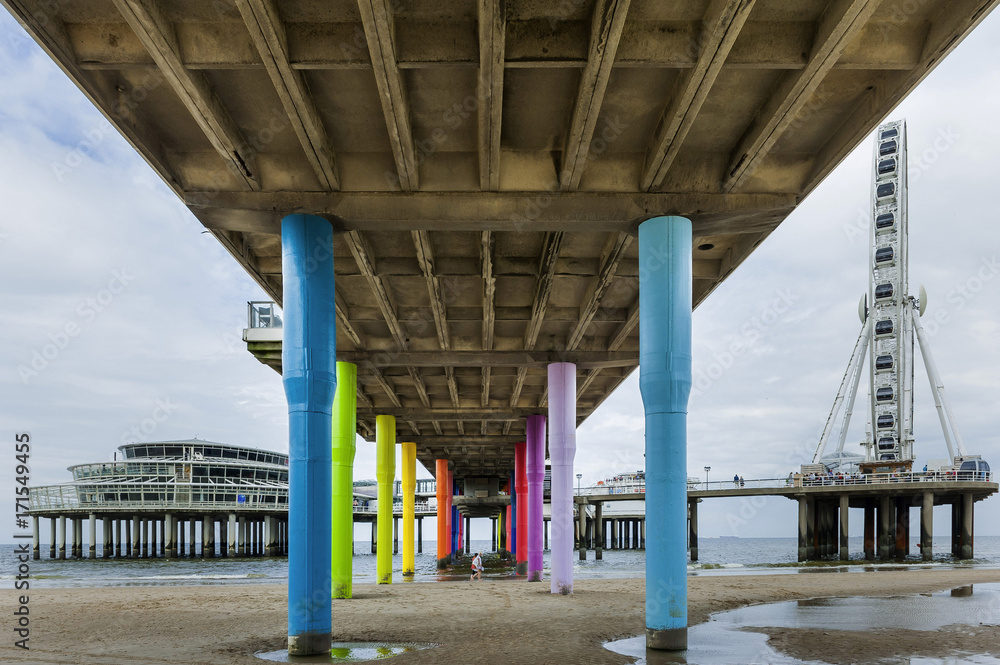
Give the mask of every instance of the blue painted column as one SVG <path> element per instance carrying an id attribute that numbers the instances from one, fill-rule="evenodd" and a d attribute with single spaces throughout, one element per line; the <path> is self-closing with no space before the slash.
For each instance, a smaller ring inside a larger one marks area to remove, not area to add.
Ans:
<path id="1" fill-rule="evenodd" d="M 639 225 L 640 387 L 645 413 L 646 487 L 646 513 L 657 517 L 647 522 L 646 567 L 646 646 L 655 649 L 682 650 L 687 648 L 686 457 L 686 417 L 691 380 L 692 246 L 692 223 L 684 217 L 656 217 Z"/>
<path id="2" fill-rule="evenodd" d="M 331 464 L 332 405 L 336 388 L 334 269 L 332 250 L 332 225 L 326 220 L 317 216 L 294 214 L 282 219 L 283 334 L 282 372 L 289 412 L 289 513 L 288 652 L 294 656 L 329 653 L 331 642 Z"/>

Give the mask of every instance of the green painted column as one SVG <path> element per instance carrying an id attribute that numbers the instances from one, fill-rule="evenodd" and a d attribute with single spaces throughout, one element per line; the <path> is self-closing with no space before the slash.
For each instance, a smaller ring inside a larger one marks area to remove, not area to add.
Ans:
<path id="1" fill-rule="evenodd" d="M 356 401 L 357 367 L 354 363 L 336 362 L 337 384 L 332 410 L 332 490 L 331 513 L 331 592 L 334 599 L 347 599 L 352 597 L 353 518 L 353 467 L 356 449 Z"/>
<path id="2" fill-rule="evenodd" d="M 376 476 L 378 485 L 377 504 L 377 584 L 392 584 L 393 524 L 393 489 L 395 469 L 395 416 L 376 416 Z"/>
<path id="3" fill-rule="evenodd" d="M 415 492 L 416 482 L 415 474 L 416 456 L 416 444 L 411 442 L 403 442 L 401 445 L 403 512 L 402 575 L 407 576 L 413 576 L 415 569 L 414 540 Z"/>

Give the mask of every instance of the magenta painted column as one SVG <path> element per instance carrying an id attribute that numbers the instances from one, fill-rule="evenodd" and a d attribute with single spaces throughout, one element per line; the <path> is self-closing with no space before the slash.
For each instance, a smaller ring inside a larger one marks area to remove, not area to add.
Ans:
<path id="1" fill-rule="evenodd" d="M 526 429 L 527 439 L 526 472 L 528 485 L 526 529 L 528 533 L 527 555 L 528 559 L 528 581 L 541 581 L 543 576 L 543 531 L 544 527 L 543 502 L 543 486 L 545 467 L 545 416 L 535 415 L 527 417 Z"/>
<path id="2" fill-rule="evenodd" d="M 572 363 L 552 363 L 548 367 L 549 415 L 549 449 L 551 461 L 551 520 L 552 526 L 551 549 L 551 593 L 571 594 L 573 590 L 573 565 L 572 558 L 574 534 L 573 515 L 573 465 L 576 447 L 575 429 L 576 425 L 576 366 Z"/>
<path id="3" fill-rule="evenodd" d="M 529 538 L 528 519 L 528 483 L 526 471 L 526 442 L 516 442 L 515 447 L 515 483 L 517 499 L 516 504 L 516 564 L 516 575 L 526 575 L 528 566 L 528 542 Z"/>

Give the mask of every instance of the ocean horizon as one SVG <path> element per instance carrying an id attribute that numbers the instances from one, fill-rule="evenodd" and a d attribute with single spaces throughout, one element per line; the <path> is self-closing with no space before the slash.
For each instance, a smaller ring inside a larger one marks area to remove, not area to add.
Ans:
<path id="1" fill-rule="evenodd" d="M 31 588 L 52 588 L 221 584 L 286 584 L 288 577 L 287 557 L 276 557 L 108 559 L 100 558 L 100 544 L 97 559 L 48 560 L 48 546 L 42 546 L 42 559 L 29 561 Z M 950 541 L 944 537 L 936 539 L 933 561 L 921 561 L 916 538 L 911 539 L 911 555 L 904 559 L 885 561 L 865 561 L 862 555 L 863 539 L 855 536 L 849 540 L 851 561 L 797 562 L 797 538 L 703 537 L 699 539 L 699 561 L 688 563 L 689 575 L 791 574 L 853 572 L 901 569 L 1000 568 L 1000 536 L 978 536 L 975 542 L 975 558 L 967 561 L 954 559 L 950 553 Z M 581 579 L 640 578 L 645 576 L 645 552 L 641 550 L 603 550 L 603 560 L 597 561 L 593 550 L 587 550 L 587 561 L 578 561 L 574 552 L 574 578 Z M 468 555 L 449 569 L 438 571 L 435 541 L 424 540 L 423 553 L 415 555 L 415 576 L 406 579 L 401 574 L 402 559 L 400 553 L 393 557 L 394 582 L 430 582 L 468 579 Z M 484 578 L 494 580 L 517 579 L 513 567 L 500 561 L 498 554 L 490 551 L 490 540 L 473 540 L 470 544 L 473 552 L 483 551 L 486 568 Z M 354 584 L 376 582 L 376 556 L 370 553 L 370 541 L 356 541 L 353 562 Z M 13 585 L 19 567 L 14 544 L 0 544 L 0 583 Z M 546 579 L 549 573 L 549 554 L 546 550 L 544 557 Z"/>

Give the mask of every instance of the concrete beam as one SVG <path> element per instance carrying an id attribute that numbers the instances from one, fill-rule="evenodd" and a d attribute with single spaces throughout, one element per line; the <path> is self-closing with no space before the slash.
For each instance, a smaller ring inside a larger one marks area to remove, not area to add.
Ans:
<path id="1" fill-rule="evenodd" d="M 483 191 L 496 191 L 499 187 L 503 84 L 506 34 L 506 3 L 501 0 L 478 0 L 479 51 L 478 110 L 479 166 L 480 186 Z"/>
<path id="2" fill-rule="evenodd" d="M 407 105 L 405 100 L 403 84 L 398 65 L 394 33 L 394 22 L 391 4 L 388 0 L 358 0 L 358 3 L 376 82 L 380 95 L 389 139 L 396 165 L 399 187 L 405 192 L 419 189 L 417 163 Z"/>
<path id="3" fill-rule="evenodd" d="M 161 73 L 212 145 L 229 167 L 231 174 L 248 190 L 261 190 L 261 185 L 254 151 L 229 113 L 213 91 L 204 73 L 187 69 L 182 62 L 174 28 L 156 0 L 113 0 L 116 6 L 157 65 Z"/>
<path id="4" fill-rule="evenodd" d="M 308 89 L 302 72 L 292 68 L 288 56 L 287 35 L 277 7 L 273 0 L 236 0 L 236 4 L 278 96 L 307 158 L 322 186 L 329 190 L 340 189 L 333 148 L 312 97 Z"/>
<path id="5" fill-rule="evenodd" d="M 731 51 L 754 5 L 756 0 L 714 0 L 707 10 L 698 44 L 698 58 L 694 66 L 681 74 L 661 118 L 660 126 L 646 159 L 640 186 L 641 190 L 654 190 L 660 187 L 682 144 L 694 122 Z"/>
<path id="6" fill-rule="evenodd" d="M 192 191 L 183 195 L 187 204 L 207 228 L 276 234 L 282 215 L 305 209 L 326 216 L 342 231 L 410 231 L 414 229 L 453 231 L 457 230 L 535 232 L 626 232 L 634 234 L 640 222 L 652 217 L 671 214 L 688 216 L 693 220 L 694 236 L 764 232 L 774 229 L 797 205 L 799 195 L 784 193 L 621 193 L 570 192 L 553 195 L 543 192 L 454 192 L 362 193 Z M 527 220 L 525 211 L 539 209 L 537 215 Z M 537 202 L 544 199 L 546 206 L 540 207 Z"/>
<path id="7" fill-rule="evenodd" d="M 740 187 L 764 160 L 772 148 L 810 100 L 845 49 L 858 35 L 879 5 L 881 0 L 836 0 L 826 11 L 817 28 L 815 39 L 808 63 L 803 70 L 788 75 L 777 87 L 771 97 L 758 112 L 755 119 L 733 152 L 727 177 L 723 184 L 722 191 L 731 192 Z M 872 118 L 875 123 L 880 116 Z"/>
<path id="8" fill-rule="evenodd" d="M 563 190 L 574 190 L 578 188 L 587 162 L 591 144 L 620 41 L 631 0 L 596 0 L 593 11 L 587 63 L 582 72 L 573 113 L 563 149 L 563 160 L 560 172 L 560 185 Z"/>

